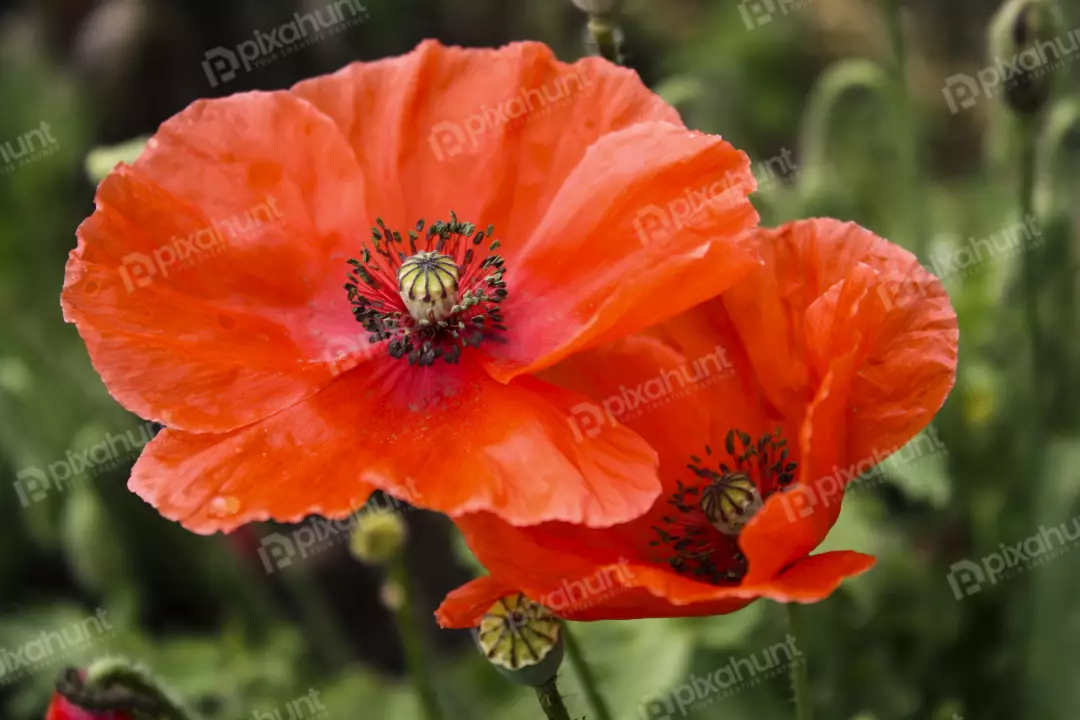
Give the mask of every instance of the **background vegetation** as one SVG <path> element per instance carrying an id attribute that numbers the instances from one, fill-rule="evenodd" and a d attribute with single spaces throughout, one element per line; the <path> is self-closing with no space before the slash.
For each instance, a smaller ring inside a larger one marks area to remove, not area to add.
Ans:
<path id="1" fill-rule="evenodd" d="M 764 190 L 755 198 L 767 224 L 820 213 L 855 220 L 917 252 L 945 281 L 961 319 L 961 362 L 957 388 L 925 443 L 854 485 L 828 546 L 878 554 L 878 566 L 811 610 L 810 672 L 820 717 L 831 719 L 1074 720 L 1080 701 L 1080 576 L 1072 539 L 1026 555 L 1001 577 L 977 587 L 951 569 L 965 559 L 985 569 L 987 559 L 1080 515 L 1080 352 L 1075 288 L 1080 171 L 1079 49 L 1062 57 L 1055 96 L 1035 123 L 1038 136 L 1035 188 L 1038 240 L 967 263 L 960 251 L 1022 219 L 1021 130 L 996 97 L 953 112 L 946 79 L 990 67 L 986 37 L 996 1 L 910 0 L 902 14 L 906 96 L 897 90 L 896 50 L 887 3 L 862 0 L 653 0 L 627 0 L 620 17 L 631 67 L 682 111 L 689 126 L 721 134 L 755 158 Z M 313 555 L 279 567 L 260 538 L 314 529 L 258 526 L 226 538 L 189 535 L 124 489 L 128 472 L 151 428 L 122 410 L 104 390 L 73 327 L 63 324 L 57 299 L 76 225 L 92 211 L 93 186 L 83 162 L 91 148 L 147 134 L 195 98 L 283 86 L 350 61 L 406 52 L 425 36 L 465 45 L 493 45 L 527 37 L 548 42 L 566 60 L 584 53 L 584 15 L 567 0 L 366 0 L 367 21 L 213 88 L 201 66 L 206 50 L 234 45 L 319 3 L 284 0 L 42 0 L 22 3 L 0 0 L 0 145 L 47 124 L 55 142 L 32 157 L 0 166 L 0 718 L 40 719 L 60 669 L 116 652 L 145 662 L 209 718 L 289 718 L 297 700 L 315 689 L 329 718 L 418 718 L 420 709 L 402 675 L 402 650 L 390 616 L 380 601 L 381 573 L 350 558 L 346 533 L 327 534 Z M 577 629 L 619 719 L 662 716 L 643 709 L 643 701 L 785 640 L 783 609 L 762 601 L 728 618 L 588 624 Z M 410 510 L 409 566 L 419 588 L 416 616 L 429 640 L 444 702 L 454 718 L 539 718 L 532 693 L 505 683 L 475 652 L 469 634 L 438 631 L 430 614 L 444 594 L 476 571 L 444 519 Z M 703 702 L 687 718 L 791 718 L 791 688 L 782 672 L 765 672 Z M 41 634 L 82 627 L 83 637 L 33 663 L 17 659 Z M 61 474 L 70 471 L 70 486 L 37 499 L 26 494 L 26 470 Z M 568 669 L 562 686 L 577 717 L 587 713 L 575 676 Z M 1069 1 L 1059 37 L 1080 26 L 1080 7 Z M 766 4 L 770 20 L 740 12 Z"/>

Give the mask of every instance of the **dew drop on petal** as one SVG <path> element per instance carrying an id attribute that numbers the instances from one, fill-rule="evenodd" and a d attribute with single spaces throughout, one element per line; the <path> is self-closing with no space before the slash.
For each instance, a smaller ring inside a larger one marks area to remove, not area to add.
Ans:
<path id="1" fill-rule="evenodd" d="M 234 496 L 217 496 L 212 499 L 209 505 L 208 512 L 212 517 L 222 518 L 236 515 L 239 511 L 240 507 L 240 500 Z"/>

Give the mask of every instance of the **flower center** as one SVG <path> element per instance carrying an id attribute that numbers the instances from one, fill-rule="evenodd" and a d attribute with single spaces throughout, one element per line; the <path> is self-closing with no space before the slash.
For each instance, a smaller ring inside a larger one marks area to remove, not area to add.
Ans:
<path id="1" fill-rule="evenodd" d="M 421 239 L 425 224 L 422 219 L 408 235 L 408 254 L 401 234 L 388 229 L 381 219 L 377 219 L 370 243 L 363 245 L 360 259 L 348 260 L 353 269 L 345 286 L 356 318 L 370 334 L 369 340 L 372 344 L 386 342 L 389 353 L 394 358 L 407 357 L 410 364 L 425 366 L 433 364 L 439 357 L 452 364 L 457 362 L 464 347 L 477 347 L 486 338 L 505 330 L 499 306 L 507 294 L 502 256 L 491 254 L 478 261 L 475 249 L 494 233 L 493 226 L 479 232 L 473 223 L 459 221 L 452 211 L 450 222 L 435 221 Z M 499 246 L 499 241 L 491 241 L 487 248 L 492 254 Z"/>
<path id="2" fill-rule="evenodd" d="M 755 442 L 750 435 L 733 429 L 725 437 L 725 450 L 734 467 L 722 461 L 714 468 L 705 467 L 700 457 L 692 456 L 688 468 L 696 479 L 687 484 L 677 480 L 677 491 L 666 501 L 678 512 L 661 517 L 663 527 L 653 526 L 658 539 L 651 541 L 649 546 L 663 548 L 668 552 L 662 558 L 675 572 L 716 585 L 738 584 L 748 570 L 747 562 L 737 543 L 739 534 L 772 493 L 786 489 L 794 480 L 797 463 L 788 461 L 788 451 L 779 429 L 775 433 L 764 435 Z M 706 445 L 706 456 L 711 457 L 714 450 Z"/>
<path id="3" fill-rule="evenodd" d="M 459 272 L 457 265 L 450 256 L 431 252 L 420 252 L 406 259 L 401 265 L 397 274 L 399 292 L 413 319 L 417 321 L 439 321 L 451 316 L 457 299 Z"/>

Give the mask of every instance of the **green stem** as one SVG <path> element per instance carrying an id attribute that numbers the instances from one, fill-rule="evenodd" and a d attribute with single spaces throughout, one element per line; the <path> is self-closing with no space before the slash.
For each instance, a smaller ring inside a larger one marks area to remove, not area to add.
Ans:
<path id="1" fill-rule="evenodd" d="M 541 707 L 545 713 L 545 717 L 549 720 L 571 720 L 569 713 L 558 690 L 555 677 L 552 677 L 550 680 L 535 689 Z"/>
<path id="2" fill-rule="evenodd" d="M 805 620 L 804 615 L 807 609 L 798 603 L 788 603 L 787 608 L 791 633 L 794 638 L 794 645 L 799 651 L 799 659 L 792 663 L 791 668 L 792 683 L 795 691 L 796 715 L 797 720 L 812 720 L 813 715 L 811 693 L 808 672 L 808 659 L 805 654 L 808 645 L 805 629 Z"/>
<path id="3" fill-rule="evenodd" d="M 564 622 L 562 628 L 567 656 L 574 670 L 578 677 L 591 710 L 590 720 L 613 720 L 613 716 L 607 704 L 599 691 L 595 676 L 583 655 L 580 645 L 569 629 L 569 623 Z"/>
<path id="4" fill-rule="evenodd" d="M 619 38 L 619 27 L 611 16 L 596 14 L 598 15 L 590 15 L 587 26 L 599 55 L 616 64 L 622 64 L 625 60 Z"/>
<path id="5" fill-rule="evenodd" d="M 438 699 L 429 665 L 424 651 L 423 642 L 415 620 L 412 601 L 414 594 L 410 575 L 402 552 L 389 563 L 390 577 L 400 591 L 400 600 L 394 609 L 406 656 L 406 660 L 410 674 L 421 700 L 427 720 L 442 720 L 443 715 Z"/>
<path id="6" fill-rule="evenodd" d="M 1021 159 L 1020 163 L 1019 207 L 1023 221 L 1034 214 L 1034 194 L 1036 170 L 1036 129 L 1034 120 L 1030 118 L 1021 118 L 1019 127 Z M 1023 269 L 1026 319 L 1033 346 L 1037 356 L 1042 347 L 1041 329 L 1038 317 L 1038 299 L 1040 286 L 1038 276 L 1039 261 L 1037 249 L 1033 248 L 1023 254 Z M 1034 374 L 1035 390 L 1039 389 L 1039 374 L 1037 370 Z M 1037 395 L 1038 407 L 1041 413 L 1043 397 Z"/>
<path id="7" fill-rule="evenodd" d="M 895 110 L 897 136 L 901 150 L 902 185 L 905 195 L 904 209 L 910 223 L 910 249 L 920 256 L 925 252 L 927 240 L 926 205 L 922 194 L 923 186 L 920 180 L 921 170 L 919 159 L 919 133 L 906 80 L 906 52 L 901 13 L 901 0 L 884 0 L 885 13 L 893 56 L 893 62 L 890 73 L 892 77 L 892 93 Z"/>

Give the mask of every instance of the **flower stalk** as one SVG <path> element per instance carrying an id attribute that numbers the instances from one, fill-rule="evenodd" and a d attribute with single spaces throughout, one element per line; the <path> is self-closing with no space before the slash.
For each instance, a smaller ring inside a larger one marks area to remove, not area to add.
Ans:
<path id="1" fill-rule="evenodd" d="M 585 659 L 578 641 L 571 632 L 568 624 L 564 623 L 563 628 L 567 656 L 578 677 L 591 711 L 589 718 L 597 720 L 613 720 L 613 716 L 606 702 L 599 691 L 595 675 Z"/>
<path id="2" fill-rule="evenodd" d="M 812 720 L 813 715 L 811 693 L 808 672 L 808 663 L 805 658 L 800 661 L 793 662 L 791 666 L 791 678 L 795 695 L 796 715 L 797 720 Z M 790 628 L 796 647 L 805 654 L 807 643 L 805 628 L 805 616 L 806 608 L 799 604 L 793 602 L 787 604 L 787 608 Z"/>
<path id="3" fill-rule="evenodd" d="M 926 207 L 922 194 L 921 171 L 919 157 L 920 135 L 906 80 L 906 61 L 907 53 L 902 23 L 901 0 L 884 0 L 885 14 L 893 57 L 893 61 L 890 69 L 892 101 L 895 109 L 897 136 L 902 147 L 901 158 L 902 185 L 907 196 L 906 207 Z M 924 212 L 909 213 L 910 225 L 909 247 L 919 256 L 925 251 L 928 230 Z"/>
<path id="4" fill-rule="evenodd" d="M 571 720 L 569 713 L 562 699 L 562 697 L 557 687 L 556 678 L 553 677 L 545 683 L 535 688 L 538 700 L 547 720 Z"/>
<path id="5" fill-rule="evenodd" d="M 410 675 L 416 687 L 427 720 L 442 720 L 443 715 L 425 653 L 421 636 L 415 620 L 412 601 L 413 595 L 413 584 L 404 560 L 404 553 L 400 553 L 390 562 L 390 575 L 392 583 L 396 587 L 394 609 L 399 631 L 401 635 Z"/>

